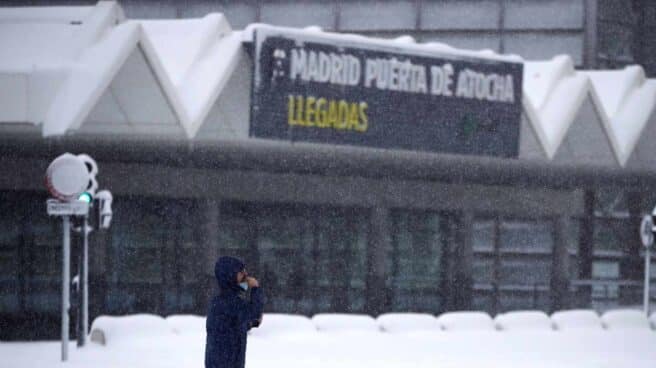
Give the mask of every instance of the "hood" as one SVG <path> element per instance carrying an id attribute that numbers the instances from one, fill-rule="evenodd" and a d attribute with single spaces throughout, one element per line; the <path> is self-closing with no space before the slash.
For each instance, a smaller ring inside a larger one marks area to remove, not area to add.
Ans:
<path id="1" fill-rule="evenodd" d="M 241 289 L 237 283 L 236 278 L 237 273 L 243 270 L 245 265 L 242 261 L 236 258 L 227 256 L 223 256 L 218 259 L 215 265 L 215 275 L 221 292 L 231 290 L 236 291 L 240 291 Z"/>

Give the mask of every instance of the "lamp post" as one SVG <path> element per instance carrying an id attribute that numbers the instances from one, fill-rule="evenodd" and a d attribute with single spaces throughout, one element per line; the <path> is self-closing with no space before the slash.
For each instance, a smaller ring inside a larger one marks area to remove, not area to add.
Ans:
<path id="1" fill-rule="evenodd" d="M 650 251 L 654 241 L 654 227 L 653 216 L 656 215 L 656 207 L 651 215 L 645 215 L 642 220 L 640 228 L 640 234 L 642 243 L 645 248 L 644 282 L 643 299 L 643 307 L 644 313 L 648 316 L 649 312 L 650 296 L 650 264 L 651 258 Z"/>
<path id="2" fill-rule="evenodd" d="M 61 155 L 51 162 L 46 171 L 46 185 L 53 198 L 46 200 L 48 215 L 62 217 L 63 231 L 62 276 L 61 325 L 61 340 L 62 344 L 61 355 L 62 361 L 68 361 L 69 324 L 70 294 L 70 240 L 71 216 L 83 216 L 85 220 L 85 237 L 84 250 L 86 254 L 88 242 L 86 238 L 87 224 L 86 220 L 89 212 L 90 201 L 80 200 L 80 196 L 84 193 L 89 193 L 89 199 L 97 187 L 95 176 L 97 169 L 95 161 L 87 155 L 75 155 L 67 153 Z M 85 253 L 84 264 L 84 288 L 83 292 L 84 296 L 83 302 L 86 303 L 87 294 L 86 287 L 87 257 Z"/>

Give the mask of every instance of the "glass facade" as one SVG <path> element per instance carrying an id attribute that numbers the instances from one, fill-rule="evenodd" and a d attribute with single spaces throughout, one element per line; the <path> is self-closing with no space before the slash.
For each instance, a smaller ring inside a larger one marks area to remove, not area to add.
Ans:
<path id="1" fill-rule="evenodd" d="M 259 278 L 269 296 L 265 312 L 312 314 L 327 312 L 367 313 L 368 275 L 373 266 L 371 230 L 372 212 L 369 208 L 324 206 L 303 204 L 213 201 L 218 216 L 214 223 L 208 222 L 203 200 L 148 197 L 117 196 L 114 202 L 114 218 L 110 232 L 91 234 L 92 259 L 91 280 L 91 315 L 145 312 L 166 315 L 177 313 L 203 314 L 208 297 L 207 282 L 213 271 L 207 269 L 214 261 L 205 259 L 208 254 L 233 255 L 245 260 L 251 273 Z M 45 214 L 45 196 L 33 193 L 0 193 L 0 286 L 0 318 L 23 332 L 33 326 L 39 338 L 54 337 L 59 321 L 61 269 L 61 221 Z M 555 221 L 550 217 L 521 218 L 492 213 L 474 216 L 471 242 L 473 295 L 463 304 L 466 309 L 485 310 L 492 314 L 517 309 L 549 309 L 552 303 L 551 281 L 554 275 Z M 384 296 L 384 312 L 418 312 L 438 314 L 451 309 L 455 296 L 466 285 L 452 284 L 463 252 L 459 234 L 463 213 L 409 209 L 389 209 L 387 219 L 389 240 L 383 247 L 384 284 L 379 292 Z M 626 245 L 631 226 L 622 200 L 605 193 L 597 193 L 592 258 L 580 254 L 578 247 L 582 219 L 571 219 L 566 230 L 569 259 L 569 279 L 573 282 L 580 278 L 579 269 L 588 261 L 592 280 L 617 282 L 623 279 L 623 266 L 629 250 Z M 603 284 L 576 295 L 576 307 L 604 308 L 620 303 L 624 294 L 621 287 Z M 79 242 L 73 235 L 71 275 L 77 274 Z M 207 224 L 215 228 L 215 241 L 207 242 Z M 75 318 L 77 295 L 73 287 L 72 322 Z M 0 338 L 9 340 L 12 336 L 6 330 Z M 206 250 L 207 244 L 217 247 L 214 253 Z"/>

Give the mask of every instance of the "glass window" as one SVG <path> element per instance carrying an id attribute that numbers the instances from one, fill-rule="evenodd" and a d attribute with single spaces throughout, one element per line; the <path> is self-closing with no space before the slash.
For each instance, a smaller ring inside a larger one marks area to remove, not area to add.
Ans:
<path id="1" fill-rule="evenodd" d="M 312 210 L 313 214 L 309 215 L 313 223 L 313 242 L 312 253 L 314 262 L 309 264 L 312 268 L 307 269 L 306 273 L 308 280 L 307 285 L 311 294 L 317 297 L 317 303 L 315 307 L 318 312 L 334 311 L 349 312 L 363 312 L 365 302 L 364 296 L 366 269 L 366 257 L 367 239 L 366 234 L 369 219 L 367 211 L 353 208 L 323 208 Z"/>
<path id="2" fill-rule="evenodd" d="M 60 302 L 59 288 L 61 277 L 61 220 L 47 215 L 45 208 L 46 196 L 29 192 L 12 192 L 10 193 L 0 193 L 0 212 L 7 215 L 0 219 L 0 311 L 7 313 L 48 313 L 58 310 Z"/>
<path id="3" fill-rule="evenodd" d="M 494 259 L 492 256 L 486 257 L 482 255 L 477 255 L 473 262 L 473 279 L 475 283 L 484 284 L 489 284 L 493 281 L 495 276 L 494 271 L 495 268 Z"/>
<path id="4" fill-rule="evenodd" d="M 392 211 L 392 221 L 393 225 L 391 248 L 388 252 L 391 261 L 388 285 L 391 290 L 391 307 L 393 311 L 438 313 L 442 307 L 441 287 L 443 267 L 442 266 L 443 242 L 440 229 L 442 218 L 439 213 L 425 212 L 417 212 L 402 210 Z"/>
<path id="5" fill-rule="evenodd" d="M 486 311 L 491 314 L 493 310 L 493 306 L 495 302 L 495 297 L 491 289 L 485 290 L 481 288 L 477 288 L 472 298 L 472 309 L 479 311 Z"/>
<path id="6" fill-rule="evenodd" d="M 595 205 L 595 215 L 603 217 L 624 217 L 628 215 L 628 199 L 624 191 L 613 188 L 603 188 L 595 191 L 594 207 Z"/>
<path id="7" fill-rule="evenodd" d="M 163 271 L 161 259 L 161 251 L 145 248 L 127 248 L 121 253 L 122 257 L 116 264 L 121 270 L 118 274 L 117 280 L 120 282 L 133 283 L 161 283 Z"/>
<path id="8" fill-rule="evenodd" d="M 300 298 L 305 281 L 305 269 L 301 255 L 304 248 L 312 246 L 305 241 L 304 236 L 306 225 L 306 218 L 301 211 L 270 208 L 259 213 L 257 220 L 257 250 L 259 261 L 259 275 L 267 288 L 267 292 L 276 297 L 269 299 L 269 309 L 291 311 L 297 309 L 297 303 Z"/>
<path id="9" fill-rule="evenodd" d="M 163 248 L 167 240 L 164 233 L 166 225 L 160 215 L 161 208 L 152 200 L 132 199 L 119 200 L 114 205 L 116 209 L 111 230 L 112 234 L 111 246 L 113 253 L 112 281 L 128 283 L 161 283 L 163 270 L 162 257 Z"/>
<path id="10" fill-rule="evenodd" d="M 26 224 L 25 229 L 25 260 L 28 265 L 25 274 L 25 287 L 28 292 L 25 297 L 25 308 L 31 312 L 44 313 L 57 312 L 60 308 L 60 293 L 62 258 L 62 218 L 49 217 L 44 208 L 45 199 L 37 194 L 24 199 L 20 206 L 24 206 Z M 74 249 L 74 242 L 72 242 L 71 257 L 71 278 L 76 272 L 76 259 Z"/>
<path id="11" fill-rule="evenodd" d="M 200 294 L 197 292 L 199 288 L 204 265 L 198 238 L 199 226 L 198 216 L 203 214 L 198 213 L 196 202 L 191 200 L 180 200 L 170 204 L 172 213 L 178 214 L 173 220 L 170 237 L 174 240 L 167 243 L 168 248 L 166 249 L 167 259 L 166 263 L 170 264 L 174 271 L 165 275 L 167 284 L 165 296 L 165 302 L 166 310 L 170 312 L 198 313 L 202 312 L 196 308 L 201 306 Z"/>
<path id="12" fill-rule="evenodd" d="M 475 252 L 494 252 L 494 221 L 490 220 L 478 220 L 473 223 L 473 247 Z"/>
<path id="13" fill-rule="evenodd" d="M 579 245 L 581 232 L 581 220 L 576 218 L 570 218 L 566 231 L 566 236 L 568 241 L 569 263 L 569 273 L 571 279 L 575 279 L 579 278 L 580 266 L 581 259 L 579 252 Z"/>
<path id="14" fill-rule="evenodd" d="M 189 200 L 164 200 L 156 198 L 140 198 L 125 197 L 115 199 L 114 204 L 115 209 L 108 252 L 109 261 L 112 265 L 108 276 L 109 286 L 106 296 L 107 309 L 111 312 L 132 312 L 144 310 L 165 313 L 169 311 L 193 311 L 196 304 L 193 284 L 198 281 L 200 259 L 194 233 L 197 229 L 194 220 L 194 202 Z M 121 301 L 121 294 L 126 297 Z"/>
<path id="15" fill-rule="evenodd" d="M 22 271 L 19 250 L 22 241 L 21 234 L 20 218 L 15 209 L 16 201 L 0 196 L 0 213 L 5 214 L 13 214 L 9 216 L 0 217 L 0 311 L 7 313 L 14 313 L 18 312 L 20 308 L 19 295 L 19 275 Z"/>
<path id="16" fill-rule="evenodd" d="M 498 301 L 499 305 L 498 306 L 500 312 L 505 311 L 538 309 L 542 309 L 550 304 L 550 297 L 548 291 L 543 288 L 532 288 L 530 289 L 526 289 L 504 290 L 500 291 Z"/>
<path id="17" fill-rule="evenodd" d="M 620 275 L 619 268 L 619 262 L 615 261 L 595 261 L 592 265 L 592 274 L 593 278 L 606 279 L 618 279 Z"/>
<path id="18" fill-rule="evenodd" d="M 249 271 L 259 279 L 273 297 L 269 298 L 265 307 L 266 312 L 300 313 L 309 315 L 327 311 L 360 312 L 364 311 L 364 293 L 366 269 L 366 255 L 368 216 L 367 211 L 351 208 L 336 208 L 287 205 L 268 205 L 231 203 L 224 206 L 229 208 L 221 211 L 221 226 L 219 230 L 222 241 L 221 252 L 241 257 L 246 260 Z"/>
<path id="19" fill-rule="evenodd" d="M 305 3 L 301 6 L 295 1 L 280 1 L 270 4 L 263 2 L 261 5 L 261 22 L 271 24 L 293 27 L 305 27 L 313 25 L 319 26 L 323 29 L 330 29 L 334 27 L 334 19 L 335 17 L 333 4 L 327 2 Z"/>
<path id="20" fill-rule="evenodd" d="M 109 288 L 105 296 L 107 309 L 112 313 L 127 313 L 141 310 L 140 306 L 147 306 L 146 310 L 160 312 L 163 275 L 163 242 L 164 238 L 162 232 L 165 225 L 160 218 L 161 209 L 155 198 L 138 198 L 124 197 L 115 199 L 113 204 L 114 210 L 113 223 L 110 229 L 111 239 L 108 250 L 110 257 L 109 261 L 112 265 L 108 276 Z"/>
<path id="21" fill-rule="evenodd" d="M 44 312 L 53 313 L 61 311 L 61 293 L 56 291 L 41 291 L 33 288 L 26 299 L 26 308 L 31 311 L 42 313 Z"/>
<path id="22" fill-rule="evenodd" d="M 342 2 L 340 8 L 339 20 L 341 30 L 355 31 L 372 30 L 409 30 L 415 28 L 416 18 L 416 14 L 415 5 L 410 1 L 403 1 L 385 2 L 365 0 L 347 1 Z"/>
<path id="23" fill-rule="evenodd" d="M 594 251 L 595 255 L 613 255 L 620 256 L 622 251 L 622 245 L 627 243 L 625 236 L 629 233 L 632 228 L 631 220 L 625 219 L 601 218 L 595 218 L 594 222 Z"/>
<path id="24" fill-rule="evenodd" d="M 602 59 L 610 67 L 618 67 L 634 61 L 634 56 L 632 47 L 635 37 L 633 30 L 633 26 L 629 26 L 612 22 L 600 22 L 599 35 L 599 55 Z"/>
<path id="25" fill-rule="evenodd" d="M 472 307 L 478 310 L 484 310 L 490 313 L 496 313 L 496 300 L 498 296 L 496 281 L 496 264 L 498 255 L 495 247 L 496 221 L 493 219 L 485 219 L 479 218 L 474 220 L 472 224 L 473 256 L 473 273 L 472 277 L 474 282 L 473 288 Z"/>
<path id="26" fill-rule="evenodd" d="M 606 280 L 617 280 L 620 276 L 619 262 L 615 261 L 601 261 L 597 260 L 592 263 L 592 275 L 593 279 Z M 605 283 L 599 283 L 592 286 L 592 294 L 593 304 L 596 302 L 616 302 L 619 297 L 619 286 L 617 285 Z"/>
<path id="27" fill-rule="evenodd" d="M 495 313 L 514 309 L 541 308 L 549 304 L 549 285 L 552 271 L 553 223 L 550 219 L 476 219 L 473 224 L 474 257 L 473 264 L 474 293 L 473 302 L 476 307 Z M 498 245 L 494 244 L 498 230 Z"/>
<path id="28" fill-rule="evenodd" d="M 545 286 L 549 284 L 551 273 L 551 257 L 541 259 L 516 256 L 504 255 L 501 260 L 500 264 L 499 281 L 501 285 L 521 285 L 532 286 L 534 285 Z"/>
<path id="29" fill-rule="evenodd" d="M 249 211 L 245 206 L 231 203 L 222 204 L 219 214 L 218 244 L 222 254 L 238 257 L 246 261 L 248 267 L 252 266 L 251 258 L 249 250 L 251 238 L 255 236 L 256 220 L 253 211 Z"/>
<path id="30" fill-rule="evenodd" d="M 5 283 L 9 282 L 12 283 L 17 280 L 19 271 L 20 262 L 17 250 L 6 247 L 2 247 L 0 250 L 0 282 Z"/>
<path id="31" fill-rule="evenodd" d="M 0 218 L 0 248 L 16 248 L 20 239 L 21 234 L 20 231 L 20 220 L 15 216 L 4 216 Z M 0 213 L 5 214 L 14 214 L 14 206 L 11 206 L 8 199 L 2 198 L 0 196 Z"/>
<path id="32" fill-rule="evenodd" d="M 550 253 L 553 246 L 552 222 L 548 221 L 516 221 L 503 221 L 500 225 L 500 248 L 502 251 L 515 252 L 527 254 L 536 253 Z"/>
<path id="33" fill-rule="evenodd" d="M 19 271 L 20 263 L 19 255 L 18 251 L 21 241 L 20 224 L 17 218 L 13 216 L 0 217 L 0 283 L 13 282 L 17 280 Z M 13 213 L 7 203 L 0 197 L 0 213 Z"/>

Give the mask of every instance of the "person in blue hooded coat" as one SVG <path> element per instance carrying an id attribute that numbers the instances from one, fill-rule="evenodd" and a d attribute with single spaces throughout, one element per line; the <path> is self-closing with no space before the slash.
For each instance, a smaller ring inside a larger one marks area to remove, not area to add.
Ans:
<path id="1" fill-rule="evenodd" d="M 263 300 L 263 295 L 258 282 L 255 278 L 248 276 L 243 262 L 236 258 L 230 257 L 220 257 L 215 264 L 215 274 L 219 287 L 219 294 L 212 299 L 209 306 L 206 325 L 207 339 L 206 337 L 205 368 L 244 368 L 247 336 L 247 332 L 250 328 L 259 326 L 262 320 Z M 245 293 L 250 288 L 250 297 Z"/>

